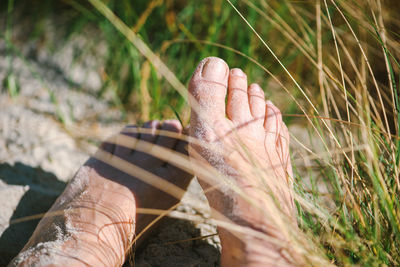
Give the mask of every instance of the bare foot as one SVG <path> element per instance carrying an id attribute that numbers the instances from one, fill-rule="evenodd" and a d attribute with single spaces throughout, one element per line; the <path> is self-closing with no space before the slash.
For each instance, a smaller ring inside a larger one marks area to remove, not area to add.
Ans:
<path id="1" fill-rule="evenodd" d="M 212 208 L 221 213 L 236 224 L 248 227 L 272 238 L 271 240 L 241 234 L 219 227 L 219 231 L 222 244 L 222 253 L 221 262 L 222 266 L 280 266 L 291 265 L 291 260 L 284 248 L 287 240 L 282 229 L 278 228 L 280 215 L 285 214 L 286 220 L 294 224 L 294 205 L 290 178 L 292 173 L 289 155 L 289 135 L 279 110 L 269 101 L 265 102 L 263 90 L 255 83 L 248 86 L 247 77 L 240 69 L 230 69 L 222 59 L 210 57 L 201 61 L 194 73 L 189 86 L 189 91 L 193 98 L 191 103 L 192 111 L 190 126 L 190 134 L 199 140 L 200 144 L 192 144 L 189 148 L 189 155 L 193 159 L 196 173 L 199 174 L 200 166 L 208 163 L 218 170 L 228 181 L 220 177 L 199 175 L 200 181 Z M 284 244 L 282 248 L 274 243 Z M 228 93 L 227 105 L 224 101 Z"/>
<path id="2" fill-rule="evenodd" d="M 141 232 L 156 216 L 150 215 L 136 214 L 139 208 L 146 208 L 168 210 L 179 202 L 181 196 L 191 180 L 191 175 L 151 155 L 138 151 L 138 146 L 149 145 L 153 148 L 155 144 L 184 154 L 186 143 L 178 139 L 182 132 L 182 127 L 178 121 L 174 120 L 162 122 L 152 121 L 145 124 L 139 134 L 136 126 L 127 126 L 120 135 L 111 138 L 103 144 L 97 153 L 84 164 L 46 215 L 40 222 L 33 235 L 22 251 L 13 261 L 10 265 L 35 266 L 44 266 L 48 265 L 59 266 L 115 266 L 122 265 L 125 259 L 125 255 L 135 235 Z M 174 184 L 175 196 L 149 185 L 147 178 L 154 180 L 156 175 L 166 184 Z M 163 130 L 175 135 L 176 138 L 159 135 L 155 133 L 157 129 Z M 136 140 L 128 136 L 139 138 Z M 125 146 L 115 144 L 123 143 Z"/>

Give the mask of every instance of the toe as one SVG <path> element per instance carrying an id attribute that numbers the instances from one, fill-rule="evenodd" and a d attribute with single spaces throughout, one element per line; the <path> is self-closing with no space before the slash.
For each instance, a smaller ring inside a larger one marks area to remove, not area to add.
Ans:
<path id="1" fill-rule="evenodd" d="M 189 98 L 189 102 L 194 112 L 197 116 L 201 115 L 205 119 L 213 121 L 218 118 L 220 119 L 225 117 L 225 101 L 227 89 L 229 69 L 228 65 L 222 59 L 214 57 L 208 57 L 200 62 L 195 71 L 189 84 L 189 92 L 192 97 Z"/>
<path id="2" fill-rule="evenodd" d="M 152 120 L 145 123 L 143 125 L 142 129 L 140 129 L 141 134 L 140 135 L 140 140 L 141 140 L 148 142 L 153 143 L 155 142 L 157 138 L 156 131 L 161 128 L 161 124 L 160 121 L 156 120 Z"/>
<path id="3" fill-rule="evenodd" d="M 282 127 L 281 142 L 282 149 L 283 153 L 283 157 L 285 165 L 286 165 L 287 173 L 291 179 L 292 176 L 293 178 L 293 173 L 291 164 L 290 159 L 289 149 L 290 139 L 290 135 L 287 126 L 283 123 Z"/>
<path id="4" fill-rule="evenodd" d="M 230 71 L 228 87 L 228 93 L 227 112 L 228 118 L 232 120 L 235 124 L 239 124 L 247 122 L 252 119 L 251 113 L 250 112 L 248 96 L 247 91 L 248 86 L 247 85 L 247 77 L 245 73 L 241 69 L 235 68 Z"/>
<path id="5" fill-rule="evenodd" d="M 267 101 L 266 104 L 266 113 L 264 122 L 264 126 L 266 134 L 266 140 L 267 144 L 275 146 L 278 140 L 282 126 L 282 116 L 280 111 L 277 107 L 273 105 L 271 101 Z"/>
<path id="6" fill-rule="evenodd" d="M 289 147 L 290 137 L 289 132 L 287 127 L 283 122 L 282 124 L 282 128 L 280 136 L 280 143 L 282 147 L 282 154 L 284 155 L 285 159 L 288 157 L 289 153 Z"/>
<path id="7" fill-rule="evenodd" d="M 162 130 L 159 134 L 156 144 L 163 147 L 172 149 L 178 141 L 177 137 L 182 131 L 182 127 L 181 123 L 177 120 L 166 120 L 162 123 L 161 130 Z"/>
<path id="8" fill-rule="evenodd" d="M 132 153 L 132 152 L 135 148 L 137 141 L 139 137 L 139 131 L 137 126 L 135 125 L 127 125 L 117 136 L 116 142 L 117 142 L 115 153 L 118 156 L 128 155 Z"/>
<path id="9" fill-rule="evenodd" d="M 213 57 L 209 57 L 201 61 L 194 72 L 194 73 L 189 84 L 189 101 L 192 111 L 190 123 L 190 132 L 192 136 L 202 139 L 213 139 L 214 133 L 214 125 L 216 121 L 225 121 L 225 101 L 227 90 L 229 71 L 228 65 L 221 59 Z"/>
<path id="10" fill-rule="evenodd" d="M 260 86 L 257 84 L 251 84 L 248 89 L 248 93 L 249 101 L 250 111 L 254 119 L 256 119 L 258 123 L 263 123 L 265 118 L 265 106 L 266 106 L 264 93 Z"/>
<path id="11" fill-rule="evenodd" d="M 193 177 L 191 169 L 189 165 L 185 170 L 178 167 L 177 168 L 175 164 L 171 163 L 168 163 L 166 167 L 169 173 L 173 173 L 174 179 L 173 181 L 175 185 L 179 186 L 180 188 L 184 188 L 183 184 L 185 184 L 191 181 L 187 179 L 191 179 Z M 178 140 L 176 144 L 175 145 L 174 150 L 182 156 L 187 159 L 188 153 L 188 145 L 187 141 L 183 140 Z"/>
<path id="12" fill-rule="evenodd" d="M 140 135 L 135 147 L 137 149 L 132 152 L 129 158 L 129 161 L 136 165 L 146 169 L 153 170 L 158 167 L 165 163 L 157 157 L 152 155 L 152 151 L 153 145 L 148 146 L 148 143 L 155 143 L 158 137 L 158 131 L 162 125 L 160 121 L 156 120 L 152 120 L 145 123 L 144 122 L 143 126 L 139 129 Z M 140 142 L 144 140 L 146 142 Z"/>

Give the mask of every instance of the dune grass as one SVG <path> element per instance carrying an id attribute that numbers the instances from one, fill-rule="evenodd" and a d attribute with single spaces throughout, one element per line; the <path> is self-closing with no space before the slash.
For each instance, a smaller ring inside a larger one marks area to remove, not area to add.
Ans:
<path id="1" fill-rule="evenodd" d="M 253 82 L 258 82 L 272 101 L 282 110 L 286 124 L 299 126 L 308 132 L 310 142 L 303 142 L 297 135 L 292 135 L 296 198 L 298 221 L 304 240 L 293 240 L 302 255 L 313 265 L 329 262 L 336 265 L 400 265 L 400 211 L 399 200 L 400 120 L 399 85 L 400 22 L 396 16 L 400 10 L 400 5 L 394 1 L 369 0 L 261 1 L 168 1 L 90 0 L 86 2 L 71 0 L 59 1 L 45 1 L 44 5 L 33 5 L 32 17 L 36 19 L 29 38 L 40 38 L 45 30 L 41 25 L 58 12 L 65 14 L 62 38 L 81 33 L 87 26 L 97 30 L 107 45 L 104 61 L 103 89 L 99 93 L 99 98 L 109 90 L 117 91 L 116 105 L 128 113 L 136 114 L 139 120 L 160 119 L 178 115 L 185 125 L 188 121 L 189 114 L 184 87 L 198 61 L 204 57 L 214 55 L 225 59 L 231 67 L 241 67 Z M 24 10 L 22 1 L 10 1 L 1 4 L 7 13 L 5 33 L 0 36 L 7 42 L 8 51 L 12 50 L 12 26 L 19 15 L 14 9 Z M 11 70 L 4 86 L 13 98 L 19 93 Z"/>

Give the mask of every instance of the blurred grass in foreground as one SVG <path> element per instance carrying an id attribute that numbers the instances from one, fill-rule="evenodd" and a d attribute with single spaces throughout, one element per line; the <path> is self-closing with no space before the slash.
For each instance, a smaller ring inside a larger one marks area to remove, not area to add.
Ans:
<path id="1" fill-rule="evenodd" d="M 226 0 L 212 1 L 132 1 L 103 1 L 106 6 L 162 60 L 182 83 L 186 84 L 198 61 L 204 57 L 214 55 L 223 58 L 232 67 L 241 67 L 248 75 L 250 81 L 259 83 L 265 90 L 268 97 L 280 107 L 288 124 L 296 123 L 309 130 L 311 144 L 300 144 L 293 154 L 299 225 L 308 238 L 304 242 L 315 248 L 315 252 L 305 251 L 304 256 L 312 264 L 319 257 L 340 265 L 398 265 L 400 261 L 398 246 L 400 242 L 399 163 L 400 155 L 399 52 L 400 2 L 372 0 L 260 1 L 231 1 L 233 5 L 252 27 L 253 31 Z M 95 1 L 87 2 L 70 0 L 60 1 L 31 1 L 29 7 L 23 6 L 26 2 L 9 0 L 0 4 L 7 17 L 4 38 L 17 46 L 22 40 L 12 39 L 12 25 L 28 21 L 35 22 L 27 25 L 27 39 L 40 40 L 45 34 L 45 21 L 49 19 L 59 27 L 61 40 L 66 40 L 72 35 L 82 33 L 88 26 L 97 33 L 93 37 L 106 43 L 102 73 L 103 89 L 98 93 L 100 97 L 109 90 L 115 90 L 118 97 L 114 103 L 140 120 L 170 117 L 176 112 L 186 124 L 189 117 L 188 106 L 178 93 L 110 20 L 101 13 Z M 10 95 L 15 97 L 17 90 L 10 72 L 7 84 Z M 44 41 L 44 46 L 53 47 Z M 291 142 L 296 143 L 296 135 Z"/>

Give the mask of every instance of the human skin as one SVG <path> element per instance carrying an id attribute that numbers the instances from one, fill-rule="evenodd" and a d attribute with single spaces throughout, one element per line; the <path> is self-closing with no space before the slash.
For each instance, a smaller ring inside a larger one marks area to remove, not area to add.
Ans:
<path id="1" fill-rule="evenodd" d="M 117 163 L 121 160 L 157 176 L 166 182 L 172 184 L 184 192 L 191 179 L 192 175 L 154 156 L 135 150 L 135 147 L 128 147 L 116 144 L 120 143 L 121 136 L 131 138 L 145 144 L 156 145 L 186 155 L 187 143 L 179 138 L 182 137 L 182 126 L 177 120 L 168 120 L 163 122 L 151 121 L 144 124 L 142 130 L 135 126 L 129 126 L 123 129 L 120 135 L 114 136 L 102 144 L 98 152 L 83 165 L 45 216 L 39 223 L 31 238 L 20 253 L 9 265 L 14 266 L 120 266 L 124 263 L 126 255 L 132 244 L 133 239 L 150 223 L 154 220 L 155 216 L 137 213 L 137 208 L 147 208 L 163 210 L 168 210 L 178 203 L 183 193 L 179 196 L 173 196 L 143 181 L 143 177 L 135 176 L 135 171 L 128 173 L 112 166 L 112 162 Z M 174 135 L 169 137 L 156 134 L 157 129 Z"/>
<path id="2" fill-rule="evenodd" d="M 190 123 L 190 135 L 195 139 L 188 148 L 193 167 L 205 192 L 215 219 L 222 219 L 256 233 L 248 234 L 222 226 L 218 227 L 222 247 L 221 266 L 290 266 L 297 257 L 292 252 L 284 231 L 278 227 L 277 220 L 283 215 L 283 221 L 295 227 L 294 205 L 291 179 L 292 173 L 289 155 L 289 135 L 278 108 L 265 99 L 263 91 L 257 84 L 248 85 L 246 75 L 239 69 L 230 69 L 224 61 L 218 58 L 205 58 L 196 68 L 189 85 L 190 104 L 193 108 Z M 138 213 L 137 210 L 145 208 L 167 210 L 177 204 L 191 179 L 192 175 L 159 158 L 142 152 L 131 145 L 126 148 L 117 135 L 104 143 L 96 154 L 85 163 L 40 223 L 29 241 L 11 265 L 32 266 L 122 266 L 133 239 L 156 217 Z M 186 142 L 182 140 L 182 127 L 178 121 L 170 120 L 165 122 L 151 121 L 142 126 L 146 131 L 139 134 L 136 126 L 126 127 L 121 134 L 186 155 Z M 118 168 L 119 159 L 159 177 L 176 188 L 174 195 L 144 181 L 141 174 Z M 174 137 L 165 137 L 156 133 L 157 128 L 176 135 Z M 209 175 L 201 169 L 213 168 L 221 175 Z"/>
<path id="3" fill-rule="evenodd" d="M 189 90 L 192 109 L 190 128 L 190 135 L 199 140 L 200 144 L 192 143 L 188 149 L 193 165 L 210 205 L 216 212 L 215 218 L 222 215 L 230 222 L 258 232 L 262 235 L 272 239 L 242 234 L 223 227 L 218 228 L 222 245 L 221 266 L 289 266 L 293 264 L 293 257 L 289 257 L 291 250 L 280 247 L 277 243 L 288 245 L 288 238 L 278 228 L 276 221 L 271 215 L 276 210 L 283 216 L 283 220 L 291 226 L 295 227 L 293 194 L 291 181 L 292 171 L 289 155 L 289 135 L 280 111 L 270 101 L 266 102 L 263 90 L 256 84 L 248 85 L 247 76 L 241 69 L 230 69 L 222 59 L 211 57 L 201 61 L 195 70 L 189 85 Z M 205 166 L 209 164 L 219 172 L 221 177 L 203 175 L 196 166 Z"/>

